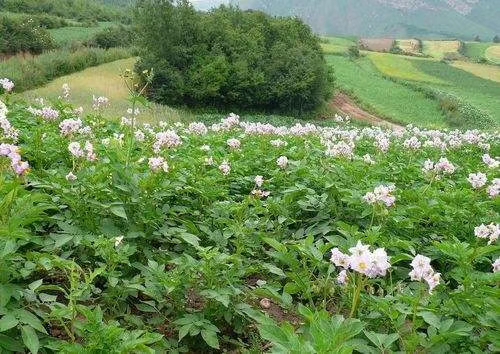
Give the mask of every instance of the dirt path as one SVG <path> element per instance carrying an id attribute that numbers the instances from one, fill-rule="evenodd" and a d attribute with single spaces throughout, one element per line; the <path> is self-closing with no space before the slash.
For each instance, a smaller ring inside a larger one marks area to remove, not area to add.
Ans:
<path id="1" fill-rule="evenodd" d="M 330 106 L 337 111 L 342 115 L 348 115 L 351 119 L 360 121 L 368 123 L 372 125 L 380 126 L 385 128 L 389 128 L 395 130 L 401 130 L 405 128 L 400 125 L 387 121 L 381 118 L 367 112 L 359 107 L 350 97 L 343 93 L 337 93 L 330 103 Z"/>

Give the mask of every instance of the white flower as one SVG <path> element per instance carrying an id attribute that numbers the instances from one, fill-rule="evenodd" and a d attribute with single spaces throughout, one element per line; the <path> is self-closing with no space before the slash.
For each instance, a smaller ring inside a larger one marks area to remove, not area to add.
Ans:
<path id="1" fill-rule="evenodd" d="M 257 187 L 261 187 L 263 185 L 264 181 L 264 180 L 263 176 L 257 175 L 259 176 L 256 176 L 254 180 Z"/>
<path id="2" fill-rule="evenodd" d="M 285 169 L 287 167 L 288 163 L 288 158 L 285 156 L 280 156 L 277 160 L 276 162 L 278 166 L 282 169 Z"/>
<path id="3" fill-rule="evenodd" d="M 347 255 L 341 252 L 338 248 L 334 248 L 331 252 L 331 256 L 330 260 L 335 266 L 345 268 L 343 269 L 348 269 L 349 267 L 350 261 L 350 257 Z"/>
<path id="4" fill-rule="evenodd" d="M 412 281 L 420 281 L 424 280 L 428 284 L 429 288 L 430 295 L 434 289 L 440 282 L 440 273 L 435 273 L 433 269 L 430 264 L 430 258 L 420 255 L 416 255 L 411 263 L 413 270 L 409 274 Z"/>
<path id="5" fill-rule="evenodd" d="M 66 180 L 71 182 L 77 180 L 77 176 L 75 175 L 71 172 L 70 172 L 65 176 Z"/>
<path id="6" fill-rule="evenodd" d="M 492 265 L 493 269 L 493 272 L 496 273 L 500 272 L 500 257 L 496 259 Z"/>
<path id="7" fill-rule="evenodd" d="M 122 242 L 124 238 L 124 236 L 119 236 L 114 238 L 115 242 L 114 244 L 116 248 L 117 247 L 122 243 Z"/>

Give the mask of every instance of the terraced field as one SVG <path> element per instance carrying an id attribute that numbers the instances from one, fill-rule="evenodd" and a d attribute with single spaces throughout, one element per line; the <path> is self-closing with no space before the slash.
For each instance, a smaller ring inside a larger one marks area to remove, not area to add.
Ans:
<path id="1" fill-rule="evenodd" d="M 440 84 L 445 84 L 446 82 L 440 79 L 430 75 L 428 75 L 417 69 L 413 64 L 416 59 L 410 59 L 406 57 L 397 55 L 381 53 L 370 53 L 368 56 L 378 70 L 385 75 L 396 78 L 406 80 L 426 82 Z"/>

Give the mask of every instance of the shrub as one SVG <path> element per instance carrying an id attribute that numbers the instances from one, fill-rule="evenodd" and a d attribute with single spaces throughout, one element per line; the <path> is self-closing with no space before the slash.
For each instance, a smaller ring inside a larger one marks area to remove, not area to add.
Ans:
<path id="1" fill-rule="evenodd" d="M 55 78 L 83 70 L 88 67 L 102 64 L 131 56 L 129 49 L 111 49 L 107 50 L 96 48 L 86 48 L 74 52 L 67 50 L 56 50 L 42 54 L 34 58 L 28 59 L 14 58 L 4 62 L 0 63 L 0 72 L 4 75 L 12 79 L 16 84 L 15 91 L 20 92 L 43 85 Z"/>
<path id="2" fill-rule="evenodd" d="M 16 18 L 8 16 L 2 16 L 0 19 L 0 53 L 13 54 L 21 52 L 28 52 L 34 54 L 38 54 L 46 50 L 54 47 L 54 41 L 48 32 L 44 29 L 39 27 L 36 21 L 30 18 Z"/>
<path id="3" fill-rule="evenodd" d="M 222 108 L 254 109 L 299 114 L 315 110 L 322 104 L 329 94 L 331 77 L 322 55 L 319 40 L 305 24 L 298 19 L 272 18 L 260 12 L 245 12 L 233 7 L 221 7 L 208 13 L 199 13 L 186 1 L 179 1 L 175 7 L 172 1 L 144 0 L 138 3 L 136 11 L 136 21 L 138 28 L 138 42 L 141 47 L 141 59 L 136 69 L 139 73 L 152 67 L 155 73 L 149 93 L 150 99 L 167 104 L 196 106 L 212 106 Z"/>
<path id="4" fill-rule="evenodd" d="M 133 30 L 129 27 L 123 26 L 116 26 L 107 28 L 96 34 L 87 44 L 91 46 L 108 49 L 108 48 L 119 47 L 126 47 L 131 45 L 134 40 L 134 34 Z"/>
<path id="5" fill-rule="evenodd" d="M 360 51 L 358 46 L 357 45 L 353 45 L 348 48 L 348 56 L 351 58 L 355 59 L 360 57 Z"/>

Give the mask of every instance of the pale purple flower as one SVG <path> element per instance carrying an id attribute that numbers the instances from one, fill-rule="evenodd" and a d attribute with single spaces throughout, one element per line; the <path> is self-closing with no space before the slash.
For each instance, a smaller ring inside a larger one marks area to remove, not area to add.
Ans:
<path id="1" fill-rule="evenodd" d="M 77 119 L 66 119 L 62 121 L 59 125 L 60 130 L 60 134 L 63 136 L 68 136 L 73 134 L 77 132 L 82 128 L 83 124 L 83 122 L 79 118 Z"/>
<path id="2" fill-rule="evenodd" d="M 430 258 L 420 255 L 416 255 L 410 264 L 413 268 L 409 275 L 412 281 L 421 281 L 423 280 L 428 283 L 430 295 L 434 289 L 440 282 L 440 273 L 436 273 L 430 264 Z"/>
<path id="3" fill-rule="evenodd" d="M 342 286 L 345 286 L 348 282 L 348 278 L 347 269 L 346 271 L 345 269 L 340 272 L 339 273 L 337 277 L 337 283 Z"/>
<path id="4" fill-rule="evenodd" d="M 236 150 L 240 149 L 241 145 L 241 143 L 238 139 L 232 138 L 227 140 L 227 144 L 231 149 Z"/>
<path id="5" fill-rule="evenodd" d="M 0 86 L 2 86 L 3 90 L 8 93 L 12 91 L 14 87 L 15 86 L 13 82 L 7 78 L 2 78 L 4 79 L 0 79 Z"/>
<path id="6" fill-rule="evenodd" d="M 204 123 L 200 122 L 192 122 L 194 123 L 190 123 L 188 127 L 189 132 L 196 135 L 205 135 L 208 133 L 208 129 Z"/>
<path id="7" fill-rule="evenodd" d="M 155 173 L 156 173 L 162 170 L 165 172 L 169 172 L 169 166 L 168 164 L 163 157 L 152 157 L 148 159 L 148 164 L 151 170 Z"/>
<path id="8" fill-rule="evenodd" d="M 79 142 L 72 142 L 68 145 L 68 149 L 73 156 L 78 158 L 83 157 L 85 153 L 84 153 Z"/>
<path id="9" fill-rule="evenodd" d="M 474 189 L 477 189 L 481 188 L 486 185 L 487 181 L 487 177 L 486 174 L 482 173 L 475 173 L 477 174 L 470 173 L 467 179 Z"/>

